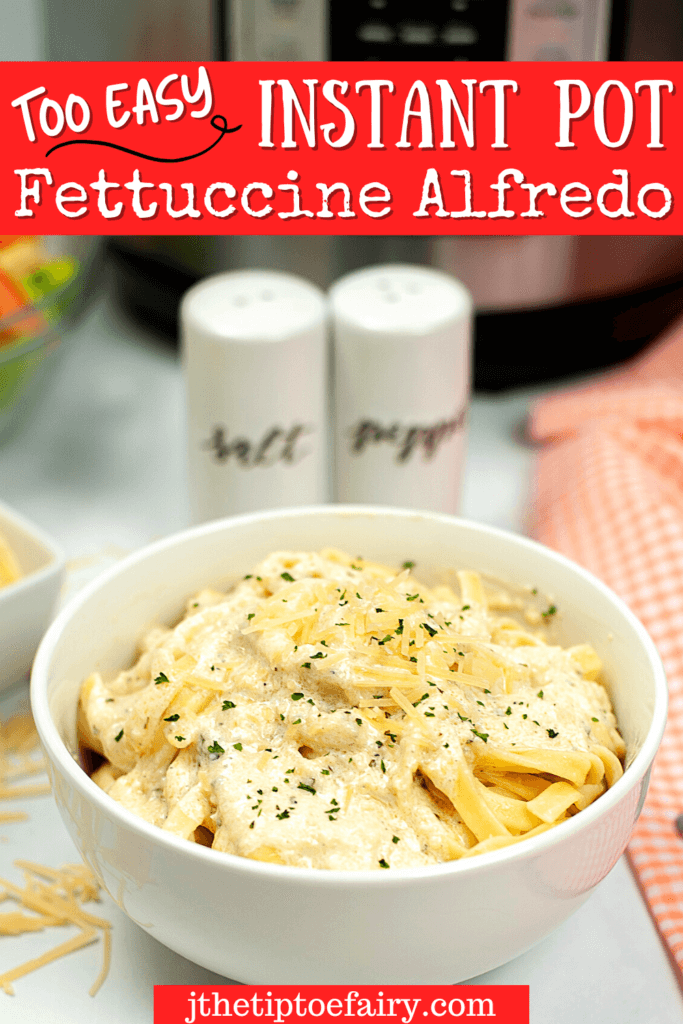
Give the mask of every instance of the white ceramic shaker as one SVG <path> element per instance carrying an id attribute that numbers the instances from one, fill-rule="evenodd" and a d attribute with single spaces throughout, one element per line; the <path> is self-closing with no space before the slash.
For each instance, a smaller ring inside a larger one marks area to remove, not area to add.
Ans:
<path id="1" fill-rule="evenodd" d="M 333 285 L 330 295 L 333 330 L 335 427 L 336 501 L 390 505 L 453 513 L 457 511 L 466 444 L 466 421 L 469 398 L 472 309 L 471 295 L 455 278 L 427 267 L 392 264 L 370 267 L 347 275 Z"/>
<path id="2" fill-rule="evenodd" d="M 255 510 L 326 502 L 329 493 L 327 440 L 328 426 L 327 304 L 324 294 L 309 282 L 290 274 L 264 270 L 245 270 L 209 276 L 190 289 L 182 300 L 180 317 L 187 406 L 189 478 L 192 513 L 196 522 Z"/>

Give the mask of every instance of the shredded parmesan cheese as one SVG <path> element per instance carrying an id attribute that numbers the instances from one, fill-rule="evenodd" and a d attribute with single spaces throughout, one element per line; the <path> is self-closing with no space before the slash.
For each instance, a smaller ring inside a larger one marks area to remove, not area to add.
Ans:
<path id="1" fill-rule="evenodd" d="M 14 936 L 51 927 L 70 925 L 76 926 L 80 933 L 55 947 L 39 957 L 28 961 L 0 975 L 0 986 L 9 996 L 14 994 L 13 982 L 67 954 L 98 940 L 101 932 L 103 938 L 104 958 L 102 969 L 90 990 L 91 997 L 96 993 L 105 979 L 109 968 L 111 950 L 109 922 L 84 910 L 83 904 L 99 899 L 99 887 L 90 870 L 84 865 L 66 865 L 59 870 L 23 861 L 15 861 L 16 866 L 24 870 L 25 884 L 22 888 L 5 879 L 0 878 L 0 885 L 4 887 L 3 899 L 12 898 L 24 909 L 33 912 L 28 914 L 18 911 L 0 914 L 0 935 Z"/>
<path id="2" fill-rule="evenodd" d="M 61 957 L 96 941 L 102 934 L 104 955 L 102 969 L 89 992 L 94 996 L 107 976 L 111 955 L 110 922 L 83 909 L 85 903 L 99 900 L 99 886 L 90 869 L 83 865 L 66 865 L 59 869 L 20 860 L 14 863 L 24 871 L 24 888 L 0 877 L 0 901 L 12 900 L 22 908 L 0 914 L 0 936 L 17 936 L 54 927 L 77 926 L 79 933 L 40 956 L 30 960 L 0 975 L 0 988 L 8 995 L 14 995 L 13 982 Z M 49 783 L 13 784 L 14 780 L 23 776 L 37 774 L 45 770 L 44 758 L 35 756 L 39 742 L 31 714 L 25 713 L 0 724 L 0 799 L 14 799 L 50 793 Z M 29 816 L 23 811 L 0 812 L 0 824 L 26 820 Z"/>
<path id="3" fill-rule="evenodd" d="M 39 749 L 39 740 L 30 712 L 10 718 L 6 723 L 0 723 L 0 799 L 14 799 L 46 794 L 50 792 L 49 783 L 22 784 L 18 785 L 14 784 L 15 779 L 44 772 L 46 765 L 43 756 L 34 756 Z M 27 816 L 20 812 L 0 812 L 0 822 L 22 820 Z"/>

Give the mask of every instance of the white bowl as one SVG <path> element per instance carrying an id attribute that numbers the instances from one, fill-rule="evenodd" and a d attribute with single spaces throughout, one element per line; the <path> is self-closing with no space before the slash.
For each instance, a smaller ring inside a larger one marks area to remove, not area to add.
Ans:
<path id="1" fill-rule="evenodd" d="M 23 573 L 19 580 L 0 589 L 0 691 L 18 681 L 28 673 L 40 641 L 52 617 L 64 576 L 65 558 L 60 548 L 40 529 L 4 504 L 0 503 L 0 533 L 6 540 L 16 556 Z"/>
<path id="2" fill-rule="evenodd" d="M 645 797 L 650 766 L 663 733 L 666 711 L 666 682 L 660 659 L 643 626 L 605 585 L 563 557 L 527 539 L 443 515 L 347 506 L 328 506 L 253 514 L 210 523 L 161 541 L 126 559 L 80 594 L 59 616 L 44 639 L 35 662 L 32 683 L 33 714 L 48 757 L 55 796 L 68 829 L 84 857 L 118 905 L 143 928 L 173 950 L 218 973 L 246 983 L 454 983 L 500 965 L 531 947 L 576 910 L 613 866 L 626 845 Z M 441 568 L 474 568 L 504 580 L 533 584 L 557 603 L 561 642 L 590 642 L 600 654 L 628 752 L 628 766 L 622 778 L 594 804 L 557 828 L 497 852 L 436 866 L 378 872 L 319 871 L 255 862 L 188 843 L 133 816 L 99 789 L 76 762 L 76 708 L 80 683 L 93 670 L 110 672 L 130 665 L 139 639 L 155 622 L 171 623 L 181 615 L 186 598 L 201 587 L 236 582 L 270 551 L 316 549 L 331 545 L 396 565 L 410 558 L 425 581 Z"/>

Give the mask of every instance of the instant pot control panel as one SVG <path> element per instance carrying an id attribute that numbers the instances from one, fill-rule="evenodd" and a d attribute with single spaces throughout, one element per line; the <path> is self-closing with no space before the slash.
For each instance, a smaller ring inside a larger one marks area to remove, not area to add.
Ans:
<path id="1" fill-rule="evenodd" d="M 503 60 L 505 56 L 506 27 L 508 14 L 507 0 L 400 0 L 331 0 L 329 11 L 330 59 L 335 60 L 396 60 Z"/>

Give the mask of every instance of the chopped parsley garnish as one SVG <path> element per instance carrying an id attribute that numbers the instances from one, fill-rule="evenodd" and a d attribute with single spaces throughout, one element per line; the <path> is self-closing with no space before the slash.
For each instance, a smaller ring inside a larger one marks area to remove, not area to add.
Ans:
<path id="1" fill-rule="evenodd" d="M 457 713 L 460 720 L 464 722 L 465 721 L 471 721 L 468 717 L 464 716 L 459 712 L 455 712 Z"/>
<path id="2" fill-rule="evenodd" d="M 356 723 L 358 726 L 362 726 L 363 723 L 361 718 L 356 718 Z"/>
<path id="3" fill-rule="evenodd" d="M 395 835 L 393 836 L 392 837 L 392 841 L 395 845 L 396 844 L 400 841 L 400 837 L 399 837 Z"/>
<path id="4" fill-rule="evenodd" d="M 545 611 L 541 613 L 544 618 L 548 618 L 556 614 L 557 610 L 556 606 L 554 604 L 549 606 L 549 608 Z"/>
<path id="5" fill-rule="evenodd" d="M 294 768 L 286 770 L 285 774 L 289 774 L 294 773 L 295 769 Z"/>
<path id="6" fill-rule="evenodd" d="M 410 602 L 414 601 L 419 597 L 419 593 L 417 593 L 410 595 L 406 595 L 406 600 Z"/>
<path id="7" fill-rule="evenodd" d="M 297 701 L 304 698 L 304 694 L 300 692 L 296 692 L 291 694 L 291 699 L 295 701 Z"/>
<path id="8" fill-rule="evenodd" d="M 249 613 L 247 616 L 248 621 L 249 621 L 255 617 L 255 613 Z"/>
<path id="9" fill-rule="evenodd" d="M 360 571 L 361 571 L 362 567 L 358 565 L 351 563 L 350 566 L 353 570 Z"/>
<path id="10" fill-rule="evenodd" d="M 179 720 L 180 716 L 178 713 L 176 713 L 164 719 L 164 721 L 169 722 L 174 722 Z"/>
<path id="11" fill-rule="evenodd" d="M 253 574 L 248 574 L 243 577 L 244 581 L 245 580 L 253 578 Z"/>
<path id="12" fill-rule="evenodd" d="M 435 628 L 430 626 L 429 624 L 424 623 L 420 625 L 425 629 L 426 629 L 430 636 L 432 637 L 436 635 L 437 629 Z"/>
<path id="13" fill-rule="evenodd" d="M 314 787 L 308 785 L 301 782 L 299 782 L 297 788 L 309 792 L 314 795 L 316 795 L 316 791 Z"/>
<path id="14" fill-rule="evenodd" d="M 402 635 L 403 633 L 404 626 L 403 622 L 403 618 L 398 620 L 399 624 L 399 627 L 395 630 L 395 634 L 398 635 Z"/>
<path id="15" fill-rule="evenodd" d="M 276 818 L 279 820 L 282 820 L 290 817 L 289 812 L 286 808 L 284 811 L 279 814 L 276 814 Z"/>
<path id="16" fill-rule="evenodd" d="M 413 656 L 411 656 L 409 660 L 414 663 L 417 663 L 417 657 Z"/>
<path id="17" fill-rule="evenodd" d="M 551 728 L 549 728 L 546 730 L 550 738 L 556 738 L 559 734 L 560 733 Z"/>
<path id="18" fill-rule="evenodd" d="M 329 775 L 330 774 L 330 770 L 328 769 L 322 769 L 321 772 L 321 774 L 325 775 Z"/>
<path id="19" fill-rule="evenodd" d="M 293 724 L 301 724 L 301 718 L 294 720 Z"/>
<path id="20" fill-rule="evenodd" d="M 154 681 L 156 685 L 169 682 L 169 680 L 165 673 L 162 672 L 161 671 Z"/>
<path id="21" fill-rule="evenodd" d="M 302 667 L 308 669 L 312 668 L 311 667 L 311 662 L 309 661 L 307 662 L 302 663 Z"/>
<path id="22" fill-rule="evenodd" d="M 484 707 L 485 707 L 485 703 L 481 701 L 477 700 L 476 703 L 481 706 Z"/>
<path id="23" fill-rule="evenodd" d="M 471 730 L 478 738 L 480 738 L 483 742 L 487 742 L 489 734 L 485 733 L 478 732 L 472 725 Z"/>
<path id="24" fill-rule="evenodd" d="M 384 609 L 380 607 L 375 608 L 375 610 L 376 613 L 380 613 L 384 612 Z"/>
<path id="25" fill-rule="evenodd" d="M 119 742 L 123 736 L 124 732 L 123 728 L 121 730 L 115 738 L 115 742 Z"/>
<path id="26" fill-rule="evenodd" d="M 380 762 L 382 773 L 386 773 L 386 768 L 385 764 L 383 760 L 380 760 Z"/>
<path id="27" fill-rule="evenodd" d="M 524 713 L 522 716 L 523 720 L 526 720 L 528 718 L 528 714 Z"/>
<path id="28" fill-rule="evenodd" d="M 243 745 L 239 742 L 234 744 L 233 743 L 233 748 L 238 751 L 242 751 L 243 749 Z"/>
<path id="29" fill-rule="evenodd" d="M 591 721 L 596 722 L 600 721 L 599 720 L 597 717 L 593 717 L 592 716 Z"/>
<path id="30" fill-rule="evenodd" d="M 543 690 L 540 690 L 537 695 L 539 698 L 543 699 L 544 695 Z"/>
<path id="31" fill-rule="evenodd" d="M 289 572 L 285 572 L 281 573 L 281 578 L 286 581 L 289 582 L 294 582 L 294 579 Z"/>
<path id="32" fill-rule="evenodd" d="M 379 863 L 380 867 L 383 868 L 388 869 L 390 866 L 384 858 L 381 858 L 378 863 Z"/>
<path id="33" fill-rule="evenodd" d="M 357 593 L 356 591 L 356 598 L 360 600 L 362 600 L 361 596 L 358 591 Z"/>
<path id="34" fill-rule="evenodd" d="M 388 735 L 395 744 L 396 742 L 397 736 L 388 731 L 387 730 L 384 734 L 384 735 Z"/>
<path id="35" fill-rule="evenodd" d="M 509 705 L 504 713 L 509 716 L 510 715 L 512 714 L 512 709 Z"/>
<path id="36" fill-rule="evenodd" d="M 461 609 L 463 611 L 470 610 L 471 606 L 468 604 L 464 605 L 463 605 Z"/>
<path id="37" fill-rule="evenodd" d="M 209 753 L 214 754 L 222 754 L 225 752 L 221 745 L 220 745 L 217 740 L 207 748 Z"/>
<path id="38" fill-rule="evenodd" d="M 380 646 L 384 645 L 389 642 L 392 638 L 388 633 L 382 640 L 378 641 L 378 643 Z"/>
<path id="39" fill-rule="evenodd" d="M 235 703 L 229 700 L 224 700 L 222 706 L 222 710 L 226 711 L 232 709 L 236 707 Z"/>
<path id="40" fill-rule="evenodd" d="M 180 742 L 184 742 L 185 741 L 185 737 L 181 736 L 175 736 L 176 741 Z"/>
<path id="41" fill-rule="evenodd" d="M 325 658 L 328 656 L 322 652 L 318 652 L 312 656 L 312 660 Z"/>
<path id="42" fill-rule="evenodd" d="M 402 563 L 402 567 L 405 571 L 405 569 L 411 570 L 415 567 L 415 562 L 413 561 L 405 561 Z"/>

